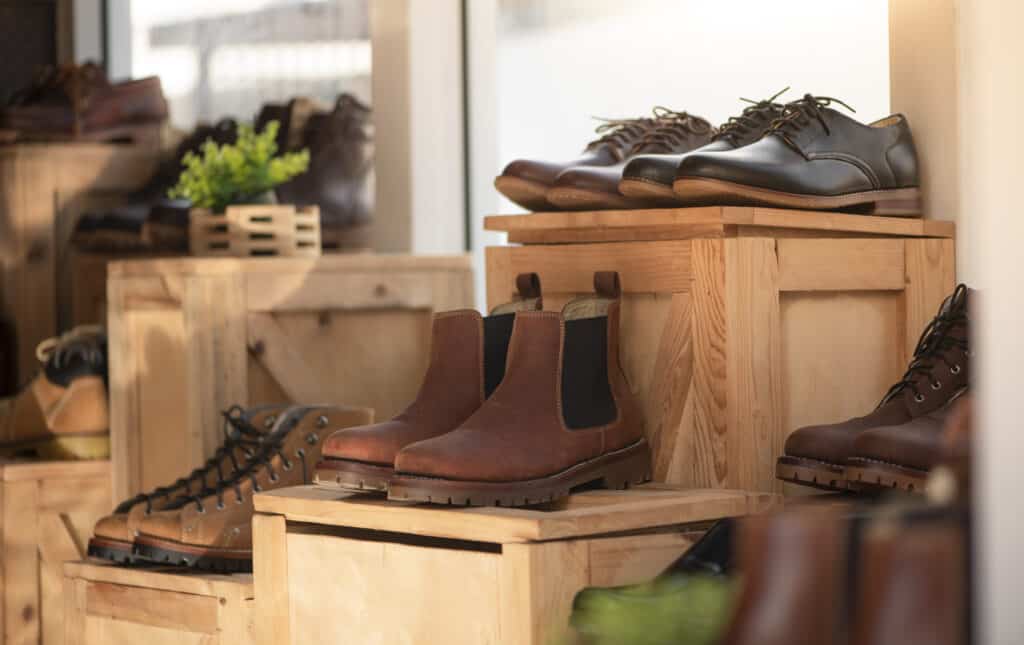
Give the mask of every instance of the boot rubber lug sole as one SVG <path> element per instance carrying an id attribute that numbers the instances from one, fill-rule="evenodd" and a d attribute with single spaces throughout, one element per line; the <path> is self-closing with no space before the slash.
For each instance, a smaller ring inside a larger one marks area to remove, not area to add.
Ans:
<path id="1" fill-rule="evenodd" d="M 628 177 L 621 180 L 618 187 L 621 194 L 628 197 L 649 202 L 656 207 L 679 207 L 682 203 L 680 197 L 674 192 L 671 184 L 665 184 L 641 177 Z"/>
<path id="2" fill-rule="evenodd" d="M 845 476 L 847 480 L 858 487 L 893 489 L 914 493 L 923 493 L 929 472 L 926 471 L 881 461 L 864 458 L 856 457 L 850 459 L 845 469 Z"/>
<path id="3" fill-rule="evenodd" d="M 141 535 L 135 540 L 134 555 L 151 563 L 186 567 L 209 572 L 228 573 L 252 573 L 252 554 L 251 550 L 209 548 L 181 543 L 145 535 Z"/>
<path id="4" fill-rule="evenodd" d="M 568 496 L 575 487 L 596 483 L 610 489 L 625 489 L 651 480 L 652 465 L 650 450 L 645 438 L 631 445 L 575 465 L 554 475 L 536 479 L 514 482 L 495 482 L 452 480 L 397 472 L 391 483 L 388 496 L 389 500 L 422 502 L 462 506 L 498 506 L 513 507 L 534 505 L 557 500 Z"/>
<path id="5" fill-rule="evenodd" d="M 59 461 L 90 460 L 108 459 L 110 455 L 110 442 L 108 433 L 93 435 L 50 437 L 42 439 L 15 442 L 0 445 L 0 456 L 7 457 L 12 457 L 27 453 L 34 453 L 41 459 Z"/>
<path id="6" fill-rule="evenodd" d="M 389 483 L 394 475 L 394 469 L 390 467 L 343 459 L 326 457 L 317 464 L 315 471 L 314 481 L 317 485 L 329 488 L 351 491 L 374 492 L 387 492 Z"/>
<path id="7" fill-rule="evenodd" d="M 134 550 L 132 542 L 127 542 L 106 538 L 94 537 L 89 540 L 87 551 L 87 556 L 110 561 L 116 564 L 129 565 L 137 563 L 138 561 L 133 552 Z"/>
<path id="8" fill-rule="evenodd" d="M 645 204 L 641 201 L 627 197 L 616 192 L 612 193 L 603 191 L 566 186 L 564 187 L 554 187 L 548 190 L 546 197 L 548 201 L 563 210 L 608 210 L 612 209 L 625 210 L 643 208 Z"/>
<path id="9" fill-rule="evenodd" d="M 496 189 L 503 195 L 518 205 L 532 211 L 548 211 L 552 209 L 552 204 L 548 202 L 545 196 L 550 187 L 544 183 L 520 178 L 502 175 L 495 178 L 494 184 Z"/>
<path id="10" fill-rule="evenodd" d="M 845 491 L 849 489 L 843 466 L 827 462 L 807 458 L 788 456 L 783 456 L 777 459 L 776 472 L 776 478 L 786 482 L 823 490 L 836 491 Z"/>
<path id="11" fill-rule="evenodd" d="M 683 177 L 675 180 L 672 190 L 688 205 L 719 205 L 760 206 L 814 210 L 855 210 L 860 214 L 900 217 L 922 217 L 920 188 L 906 188 L 866 191 L 832 196 L 808 195 L 784 192 L 715 179 Z"/>

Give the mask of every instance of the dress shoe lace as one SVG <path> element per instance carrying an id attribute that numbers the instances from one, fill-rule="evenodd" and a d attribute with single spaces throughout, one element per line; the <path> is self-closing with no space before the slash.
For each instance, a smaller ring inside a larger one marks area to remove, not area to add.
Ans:
<path id="1" fill-rule="evenodd" d="M 603 146 L 608 146 L 615 157 L 621 160 L 625 157 L 625 152 L 632 147 L 634 143 L 655 125 L 655 120 L 648 118 L 640 118 L 636 119 L 598 119 L 604 122 L 596 128 L 595 132 L 601 136 L 588 144 L 585 150 L 590 151 Z"/>
<path id="2" fill-rule="evenodd" d="M 106 338 L 102 326 L 83 325 L 74 328 L 65 334 L 47 339 L 39 343 L 36 348 L 36 358 L 44 365 L 50 364 L 56 369 L 61 369 L 77 359 L 95 366 L 105 365 L 106 347 Z"/>
<path id="3" fill-rule="evenodd" d="M 759 135 L 763 133 L 775 118 L 779 117 L 785 108 L 785 104 L 775 103 L 776 99 L 791 88 L 786 87 L 769 98 L 761 101 L 756 101 L 741 97 L 740 100 L 750 104 L 740 115 L 731 117 L 719 127 L 717 132 L 713 138 L 714 140 L 725 139 L 737 145 L 740 140 L 752 133 Z"/>
<path id="4" fill-rule="evenodd" d="M 949 359 L 950 350 L 957 349 L 967 352 L 968 344 L 966 337 L 959 338 L 951 333 L 967 326 L 967 287 L 961 283 L 955 290 L 948 303 L 925 328 L 917 343 L 911 362 L 901 380 L 894 384 L 880 402 L 878 407 L 883 406 L 907 388 L 912 392 L 917 403 L 922 403 L 927 396 L 919 389 L 923 385 L 921 377 L 928 376 L 930 380 L 929 385 L 932 390 L 939 390 L 943 385 L 933 377 L 933 372 L 939 361 L 953 374 L 959 374 L 963 366 Z"/>
<path id="5" fill-rule="evenodd" d="M 684 111 L 677 112 L 661 106 L 653 108 L 654 120 L 654 127 L 646 132 L 633 146 L 627 156 L 643 153 L 670 153 L 675 152 L 684 146 L 694 136 L 705 136 L 713 134 L 715 130 L 711 124 L 702 118 L 693 116 Z"/>
<path id="6" fill-rule="evenodd" d="M 150 514 L 153 510 L 153 503 L 160 499 L 167 499 L 181 495 L 188 496 L 193 495 L 193 484 L 198 483 L 196 494 L 203 495 L 214 492 L 216 487 L 207 487 L 206 480 L 211 472 L 216 471 L 218 484 L 229 481 L 239 472 L 243 471 L 262 445 L 266 432 L 251 424 L 241 406 L 235 405 L 221 413 L 224 419 L 223 429 L 225 440 L 212 456 L 200 467 L 169 485 L 157 488 L 148 493 L 138 495 L 120 504 L 115 512 L 127 512 L 134 506 L 140 503 L 146 503 L 145 514 Z M 239 448 L 246 458 L 241 464 L 237 456 Z M 224 466 L 225 459 L 230 461 L 230 470 L 225 473 Z M 184 505 L 183 504 L 170 504 L 167 508 Z M 272 424 L 273 417 L 268 417 Z"/>
<path id="7" fill-rule="evenodd" d="M 791 102 L 785 105 L 781 116 L 773 121 L 769 128 L 768 133 L 777 134 L 791 146 L 796 147 L 789 135 L 800 131 L 816 121 L 821 125 L 827 135 L 831 134 L 830 130 L 822 109 L 835 103 L 844 107 L 852 112 L 856 111 L 847 104 L 838 99 L 827 97 L 816 97 L 807 93 L 803 98 Z"/>

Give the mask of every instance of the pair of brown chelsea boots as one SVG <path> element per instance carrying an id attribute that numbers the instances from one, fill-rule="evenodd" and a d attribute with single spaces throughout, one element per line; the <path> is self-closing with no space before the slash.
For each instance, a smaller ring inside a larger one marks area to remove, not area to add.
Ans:
<path id="1" fill-rule="evenodd" d="M 969 298 L 972 292 L 962 284 L 943 303 L 935 317 L 921 335 L 908 368 L 903 377 L 893 385 L 873 412 L 838 423 L 804 427 L 793 432 L 786 441 L 784 455 L 777 461 L 776 476 L 784 481 L 830 490 L 894 488 L 921 493 L 929 473 L 943 454 L 945 429 L 957 415 L 958 405 L 969 387 Z"/>
<path id="2" fill-rule="evenodd" d="M 594 275 L 594 293 L 570 300 L 560 312 L 543 311 L 540 282 L 536 273 L 517 276 L 518 297 L 484 317 L 473 310 L 457 310 L 435 316 L 430 364 L 416 399 L 400 415 L 383 423 L 336 432 L 327 439 L 316 475 L 318 484 L 352 490 L 388 492 L 389 499 L 471 506 L 523 506 L 564 498 L 574 487 L 596 483 L 611 488 L 624 488 L 650 479 L 651 455 L 642 431 L 641 413 L 627 383 L 619 359 L 619 310 L 621 289 L 617 272 L 599 272 Z"/>
<path id="3" fill-rule="evenodd" d="M 225 440 L 212 457 L 201 467 L 170 484 L 136 496 L 121 503 L 112 514 L 98 521 L 88 547 L 88 555 L 124 564 L 142 562 L 182 565 L 212 571 L 234 572 L 251 571 L 253 495 L 258 492 L 311 483 L 314 465 L 320 460 L 323 439 L 328 433 L 341 428 L 366 424 L 372 421 L 372 411 L 365 409 L 330 406 L 271 405 L 246 409 L 236 406 L 225 413 Z"/>

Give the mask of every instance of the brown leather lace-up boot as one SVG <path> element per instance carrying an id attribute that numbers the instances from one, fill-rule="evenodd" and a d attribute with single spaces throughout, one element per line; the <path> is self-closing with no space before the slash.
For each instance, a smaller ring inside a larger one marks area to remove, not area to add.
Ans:
<path id="1" fill-rule="evenodd" d="M 915 350 L 913 358 L 903 378 L 892 387 L 872 413 L 839 423 L 800 428 L 790 435 L 785 444 L 785 454 L 778 459 L 776 473 L 780 480 L 818 488 L 843 490 L 848 487 L 845 471 L 846 462 L 855 454 L 854 441 L 862 432 L 877 428 L 899 426 L 940 409 L 948 403 L 954 395 L 968 385 L 968 289 L 960 284 L 951 296 L 944 301 L 936 316 L 923 332 Z"/>
<path id="2" fill-rule="evenodd" d="M 13 398 L 0 400 L 0 454 L 7 457 L 24 456 L 56 460 L 99 459 L 109 457 L 109 416 L 106 380 L 107 376 L 107 338 L 101 328 L 82 326 L 58 337 L 41 342 L 36 352 L 42 368 L 29 385 Z"/>
<path id="3" fill-rule="evenodd" d="M 223 413 L 225 420 L 225 441 L 205 464 L 171 484 L 131 498 L 119 504 L 114 513 L 99 520 L 94 529 L 94 536 L 89 542 L 87 555 L 123 563 L 133 562 L 133 543 L 141 520 L 154 512 L 169 509 L 195 495 L 204 495 L 206 491 L 214 490 L 219 482 L 229 480 L 248 463 L 258 450 L 265 434 L 269 433 L 287 407 L 282 404 L 245 409 L 235 406 Z"/>
<path id="4" fill-rule="evenodd" d="M 320 459 L 323 434 L 334 429 L 364 424 L 371 420 L 372 412 L 364 409 L 330 407 L 294 406 L 283 413 L 271 432 L 264 437 L 259 449 L 242 470 L 226 481 L 219 481 L 215 488 L 187 499 L 175 509 L 156 512 L 142 519 L 135 542 L 135 554 L 149 561 L 184 565 L 201 569 L 230 572 L 251 570 L 253 495 L 262 491 L 311 483 L 314 465 Z"/>
<path id="5" fill-rule="evenodd" d="M 407 446 L 397 455 L 389 499 L 468 505 L 516 506 L 539 503 L 567 496 L 573 487 L 596 481 L 614 489 L 645 481 L 650 477 L 650 452 L 642 432 L 641 414 L 624 376 L 619 359 L 619 285 L 617 273 L 595 274 L 595 294 L 570 301 L 561 312 L 517 312 L 503 381 L 489 398 L 471 417 L 450 433 Z"/>
<path id="6" fill-rule="evenodd" d="M 499 384 L 505 371 L 506 357 L 516 311 L 539 310 L 542 306 L 541 289 L 538 275 L 530 273 L 517 276 L 518 300 L 495 308 L 486 319 L 474 310 L 460 310 L 438 314 L 434 320 L 430 363 L 416 399 L 400 414 L 389 421 L 365 427 L 347 429 L 331 435 L 324 445 L 324 460 L 317 466 L 316 479 L 319 484 L 354 490 L 386 491 L 394 470 L 395 457 L 401 449 L 413 443 L 439 436 L 456 428 L 479 408 Z"/>

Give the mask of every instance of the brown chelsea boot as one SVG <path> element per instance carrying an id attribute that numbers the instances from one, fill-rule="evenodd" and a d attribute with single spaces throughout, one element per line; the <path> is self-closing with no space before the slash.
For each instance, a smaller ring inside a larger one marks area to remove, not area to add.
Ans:
<path id="1" fill-rule="evenodd" d="M 935 317 L 922 334 L 909 367 L 899 382 L 892 386 L 875 410 L 868 414 L 839 423 L 804 427 L 793 432 L 786 440 L 783 456 L 777 460 L 776 476 L 783 481 L 824 489 L 841 490 L 848 488 L 845 470 L 846 463 L 855 453 L 854 442 L 860 434 L 872 429 L 902 425 L 941 409 L 968 384 L 968 299 L 970 291 L 963 285 L 959 285 L 951 296 L 946 298 Z"/>
<path id="2" fill-rule="evenodd" d="M 517 275 L 518 299 L 495 308 L 485 319 L 476 310 L 457 310 L 436 315 L 433 322 L 431 360 L 416 399 L 398 416 L 382 423 L 339 431 L 328 438 L 323 449 L 324 459 L 317 467 L 316 480 L 318 484 L 353 490 L 386 491 L 394 470 L 395 457 L 401 449 L 413 443 L 442 435 L 456 428 L 479 408 L 499 384 L 505 371 L 506 357 L 516 311 L 537 310 L 543 308 L 539 278 L 535 273 Z"/>
<path id="3" fill-rule="evenodd" d="M 0 401 L 0 455 L 7 457 L 24 456 L 55 460 L 100 459 L 109 457 L 109 418 L 107 388 L 107 338 L 101 328 L 81 326 L 63 335 L 41 342 L 36 352 L 43 367 L 30 384 L 14 397 Z"/>
<path id="4" fill-rule="evenodd" d="M 252 545 L 251 521 L 254 512 L 253 495 L 258 492 L 310 483 L 314 466 L 321 456 L 323 434 L 333 429 L 365 424 L 372 419 L 372 412 L 365 409 L 324 406 L 293 406 L 283 413 L 271 433 L 265 436 L 259 449 L 242 470 L 227 480 L 218 482 L 215 488 L 189 498 L 175 509 L 156 512 L 141 519 L 135 541 L 135 553 L 143 559 L 155 562 L 176 564 L 216 571 L 251 571 Z"/>
<path id="5" fill-rule="evenodd" d="M 617 273 L 595 273 L 595 294 L 570 301 L 560 313 L 539 311 L 516 313 L 504 378 L 492 395 L 476 412 L 452 432 L 408 446 L 398 453 L 388 499 L 471 505 L 521 506 L 566 497 L 574 486 L 595 482 L 618 489 L 650 479 L 650 451 L 643 436 L 641 412 L 628 386 L 619 361 L 619 286 Z"/>
<path id="6" fill-rule="evenodd" d="M 272 430 L 280 416 L 289 406 L 269 405 L 247 409 L 235 406 L 223 413 L 225 441 L 205 464 L 171 484 L 131 498 L 118 505 L 114 512 L 98 521 L 88 545 L 88 555 L 121 563 L 133 562 L 133 544 L 141 520 L 155 512 L 169 509 L 185 503 L 190 496 L 204 495 L 205 491 L 214 490 L 219 482 L 230 480 L 257 452 L 264 436 Z"/>

